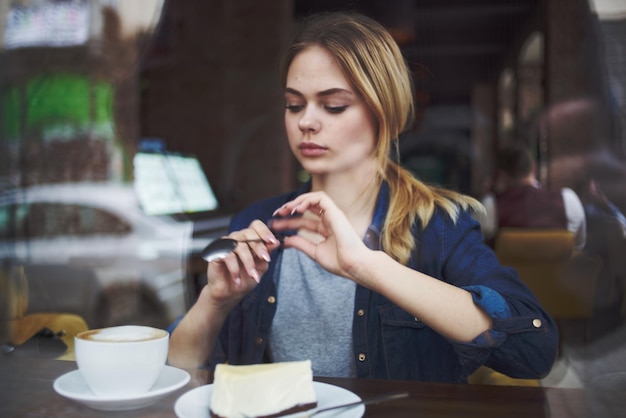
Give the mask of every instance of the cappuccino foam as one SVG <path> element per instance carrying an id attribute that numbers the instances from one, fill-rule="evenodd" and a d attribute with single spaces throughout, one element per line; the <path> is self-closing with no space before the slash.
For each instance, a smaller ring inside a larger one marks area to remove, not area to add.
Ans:
<path id="1" fill-rule="evenodd" d="M 79 338 L 93 341 L 110 342 L 135 342 L 155 339 L 164 337 L 166 335 L 166 331 L 153 328 L 132 325 L 130 326 L 120 326 L 89 331 L 79 334 Z"/>

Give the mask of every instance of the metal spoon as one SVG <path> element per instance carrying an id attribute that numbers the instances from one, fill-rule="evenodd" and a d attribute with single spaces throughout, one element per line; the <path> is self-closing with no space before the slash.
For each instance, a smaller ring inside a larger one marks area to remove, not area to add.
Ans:
<path id="1" fill-rule="evenodd" d="M 234 239 L 228 238 L 218 238 L 207 245 L 201 252 L 201 257 L 208 262 L 211 262 L 216 260 L 225 258 L 229 254 L 236 248 L 239 242 L 243 242 L 260 241 L 260 239 L 253 240 L 249 241 L 238 241 Z"/>
<path id="2" fill-rule="evenodd" d="M 201 252 L 201 257 L 208 262 L 210 262 L 224 258 L 233 251 L 237 246 L 240 243 L 262 242 L 262 239 L 238 240 L 223 237 L 215 240 L 208 244 Z M 277 239 L 282 242 L 282 237 L 278 236 Z"/>
<path id="3" fill-rule="evenodd" d="M 364 400 L 361 400 L 349 403 L 332 406 L 312 411 L 312 413 L 308 414 L 306 412 L 302 413 L 296 413 L 292 415 L 301 417 L 305 418 L 309 418 L 319 414 L 324 413 L 331 410 L 354 407 L 355 406 L 373 404 L 387 401 L 400 399 L 405 398 L 409 396 L 409 392 L 392 392 L 375 397 Z M 244 416 L 247 418 L 251 418 L 253 417 Z"/>
<path id="4" fill-rule="evenodd" d="M 395 400 L 405 398 L 409 396 L 409 392 L 394 392 L 392 393 L 384 394 L 379 396 L 364 400 L 360 400 L 355 402 L 328 407 L 316 410 L 309 417 L 313 416 L 332 410 L 343 408 L 347 408 L 360 405 L 365 405 L 378 403 L 386 401 Z"/>

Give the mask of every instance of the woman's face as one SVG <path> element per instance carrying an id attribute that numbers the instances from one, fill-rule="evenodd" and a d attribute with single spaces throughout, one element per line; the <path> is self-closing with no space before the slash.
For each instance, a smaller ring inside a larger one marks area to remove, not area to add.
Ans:
<path id="1" fill-rule="evenodd" d="M 358 175 L 370 175 L 375 163 L 374 154 L 376 132 L 374 119 L 363 99 L 353 88 L 330 53 L 321 47 L 313 46 L 302 51 L 293 60 L 287 73 L 285 96 L 286 105 L 285 120 L 286 130 L 291 150 L 305 169 L 313 175 L 339 174 Z"/>

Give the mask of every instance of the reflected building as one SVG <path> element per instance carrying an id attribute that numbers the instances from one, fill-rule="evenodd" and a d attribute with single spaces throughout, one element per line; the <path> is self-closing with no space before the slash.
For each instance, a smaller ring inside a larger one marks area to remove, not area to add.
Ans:
<path id="1" fill-rule="evenodd" d="M 132 156 L 138 130 L 137 121 L 136 65 L 141 49 L 160 14 L 161 1 L 142 2 L 143 10 L 126 1 L 89 1 L 77 0 L 56 2 L 34 0 L 5 2 L 0 10 L 2 23 L 0 83 L 2 99 L 2 129 L 0 133 L 5 163 L 0 174 L 4 186 L 21 187 L 37 184 L 93 180 L 130 180 L 128 161 Z"/>

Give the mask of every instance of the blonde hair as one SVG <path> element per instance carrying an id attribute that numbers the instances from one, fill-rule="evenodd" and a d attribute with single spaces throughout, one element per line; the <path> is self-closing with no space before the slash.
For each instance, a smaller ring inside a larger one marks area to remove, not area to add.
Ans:
<path id="1" fill-rule="evenodd" d="M 406 264 L 415 245 L 411 229 L 417 218 L 424 228 L 433 216 L 436 207 L 440 207 L 456 222 L 460 208 L 483 211 L 482 205 L 475 199 L 450 190 L 430 186 L 420 181 L 390 158 L 391 144 L 412 123 L 414 115 L 413 88 L 409 71 L 400 49 L 387 30 L 377 22 L 360 13 L 318 13 L 305 20 L 299 33 L 285 55 L 281 75 L 284 86 L 289 65 L 299 53 L 314 45 L 324 48 L 334 56 L 344 74 L 367 104 L 376 121 L 377 139 L 375 156 L 378 163 L 379 182 L 386 181 L 390 188 L 390 207 L 384 223 L 381 238 L 383 249 L 396 260 Z"/>

